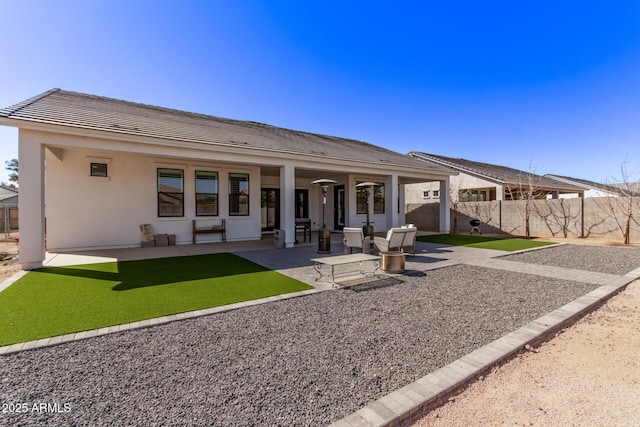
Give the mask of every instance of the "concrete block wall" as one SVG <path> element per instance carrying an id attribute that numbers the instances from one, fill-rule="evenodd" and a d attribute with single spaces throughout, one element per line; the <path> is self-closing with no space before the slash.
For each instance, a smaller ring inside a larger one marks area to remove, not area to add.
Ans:
<path id="1" fill-rule="evenodd" d="M 623 238 L 618 225 L 610 213 L 612 205 L 618 213 L 618 222 L 623 223 L 625 219 L 624 212 L 629 203 L 629 198 L 575 198 L 573 199 L 538 200 L 531 201 L 530 228 L 531 237 L 567 237 L 606 238 L 607 240 L 623 242 Z M 458 203 L 451 211 L 451 233 L 468 233 L 471 228 L 469 222 L 473 217 L 480 220 L 482 233 L 503 233 L 519 236 L 526 236 L 525 217 L 527 201 L 492 201 L 488 202 L 472 202 Z M 408 204 L 406 222 L 416 224 L 419 229 L 427 231 L 438 231 L 439 217 L 439 203 L 426 203 L 424 204 Z M 630 234 L 632 243 L 640 243 L 640 225 L 632 221 Z M 640 198 L 632 199 L 634 218 L 640 218 Z"/>

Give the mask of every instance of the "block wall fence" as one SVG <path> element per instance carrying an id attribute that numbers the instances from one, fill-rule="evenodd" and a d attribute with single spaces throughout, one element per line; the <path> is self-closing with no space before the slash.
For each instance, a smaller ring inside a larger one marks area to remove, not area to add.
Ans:
<path id="1" fill-rule="evenodd" d="M 627 215 L 622 212 L 631 206 L 634 220 L 631 221 L 630 243 L 640 243 L 640 225 L 636 221 L 640 222 L 640 198 L 622 198 L 580 198 L 531 201 L 529 226 L 531 237 L 576 237 L 605 239 L 623 243 L 623 236 L 613 215 L 617 214 L 618 221 L 623 222 Z M 452 233 L 469 233 L 471 228 L 469 221 L 474 218 L 480 220 L 482 233 L 508 234 L 518 236 L 526 236 L 525 218 L 527 201 L 513 201 L 461 202 L 450 209 Z M 406 222 L 415 224 L 421 231 L 438 231 L 439 217 L 439 203 L 427 203 L 425 204 L 407 204 Z"/>

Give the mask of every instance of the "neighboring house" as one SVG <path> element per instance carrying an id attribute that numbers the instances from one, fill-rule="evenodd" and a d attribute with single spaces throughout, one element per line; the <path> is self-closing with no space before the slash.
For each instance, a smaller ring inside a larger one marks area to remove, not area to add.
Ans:
<path id="1" fill-rule="evenodd" d="M 45 216 L 47 249 L 54 251 L 82 249 L 132 247 L 141 244 L 139 224 L 152 224 L 155 233 L 176 234 L 177 244 L 191 243 L 193 218 L 200 221 L 226 219 L 226 240 L 256 240 L 271 229 L 284 230 L 285 248 L 295 245 L 295 217 L 308 217 L 314 230 L 322 226 L 322 212 L 326 211 L 326 225 L 336 231 L 345 226 L 362 226 L 366 219 L 366 208 L 356 188 L 357 183 L 367 181 L 379 182 L 368 206 L 375 229 L 380 231 L 405 223 L 405 185 L 433 181 L 441 191 L 442 211 L 446 212 L 449 206 L 448 189 L 451 170 L 436 164 L 427 164 L 396 152 L 359 141 L 280 128 L 264 124 L 216 117 L 55 89 L 0 111 L 0 124 L 19 128 L 20 196 L 20 257 L 24 269 L 41 267 L 45 254 Z M 320 188 L 311 182 L 323 178 L 333 179 L 338 182 L 329 189 L 324 210 Z M 440 231 L 449 232 L 449 215 L 441 215 Z M 220 241 L 221 235 L 199 236 L 199 241 Z"/>
<path id="2" fill-rule="evenodd" d="M 567 184 L 573 185 L 583 189 L 585 198 L 604 197 L 619 197 L 625 195 L 625 191 L 630 189 L 616 185 L 610 185 L 602 184 L 591 181 L 569 177 L 550 174 L 546 174 L 545 177 Z"/>
<path id="3" fill-rule="evenodd" d="M 9 237 L 9 232 L 18 231 L 19 227 L 18 210 L 18 190 L 10 187 L 0 186 L 0 232 L 5 233 L 5 238 Z"/>
<path id="4" fill-rule="evenodd" d="M 446 167 L 459 174 L 452 176 L 450 183 L 450 189 L 452 200 L 461 202 L 470 201 L 514 200 L 523 199 L 528 193 L 534 193 L 534 198 L 558 198 L 564 195 L 572 195 L 576 197 L 582 194 L 584 189 L 580 187 L 531 173 L 507 167 L 457 158 L 453 158 L 419 152 L 411 152 L 408 156 L 423 161 L 426 165 Z M 407 204 L 416 204 L 440 201 L 439 188 L 428 183 L 420 183 L 407 186 L 405 199 Z"/>
<path id="5" fill-rule="evenodd" d="M 18 190 L 3 186 L 0 186 L 0 206 L 18 206 Z"/>

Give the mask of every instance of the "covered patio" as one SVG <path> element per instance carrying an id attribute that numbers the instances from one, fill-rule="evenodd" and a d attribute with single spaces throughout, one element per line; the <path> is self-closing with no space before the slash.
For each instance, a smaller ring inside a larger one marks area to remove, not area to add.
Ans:
<path id="1" fill-rule="evenodd" d="M 107 249 L 132 248 L 140 245 L 139 225 L 150 224 L 157 234 L 175 234 L 177 245 L 192 243 L 193 222 L 225 221 L 227 241 L 259 241 L 265 233 L 281 232 L 284 248 L 295 246 L 296 219 L 303 218 L 314 232 L 325 225 L 332 231 L 362 226 L 368 215 L 377 233 L 405 223 L 405 184 L 435 181 L 441 190 L 440 232 L 449 232 L 448 193 L 451 170 L 438 166 L 430 166 L 399 153 L 361 141 L 276 127 L 267 124 L 209 116 L 57 89 L 52 90 L 0 111 L 0 124 L 19 127 L 19 156 L 21 177 L 20 220 L 20 258 L 24 270 L 43 266 L 46 251 L 61 252 Z M 377 185 L 370 201 L 363 201 L 356 185 L 372 181 Z M 319 179 L 330 179 L 336 182 L 323 198 L 319 186 L 312 183 Z M 204 243 L 222 241 L 222 235 L 199 235 L 198 241 Z"/>

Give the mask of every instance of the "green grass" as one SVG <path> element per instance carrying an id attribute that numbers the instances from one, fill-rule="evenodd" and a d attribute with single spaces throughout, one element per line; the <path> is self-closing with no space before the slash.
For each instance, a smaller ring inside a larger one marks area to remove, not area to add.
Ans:
<path id="1" fill-rule="evenodd" d="M 311 289 L 308 285 L 260 266 L 235 255 L 224 253 L 135 261 L 115 262 L 65 267 L 50 267 L 31 271 L 0 294 L 0 345 L 5 345 L 75 332 L 137 321 L 172 314 L 262 298 L 275 295 Z"/>
<path id="2" fill-rule="evenodd" d="M 425 242 L 438 243 L 455 246 L 464 246 L 478 248 L 508 251 L 514 251 L 552 245 L 556 243 L 542 241 L 514 238 L 501 238 L 472 235 L 440 234 L 442 235 L 418 236 L 417 241 Z"/>

